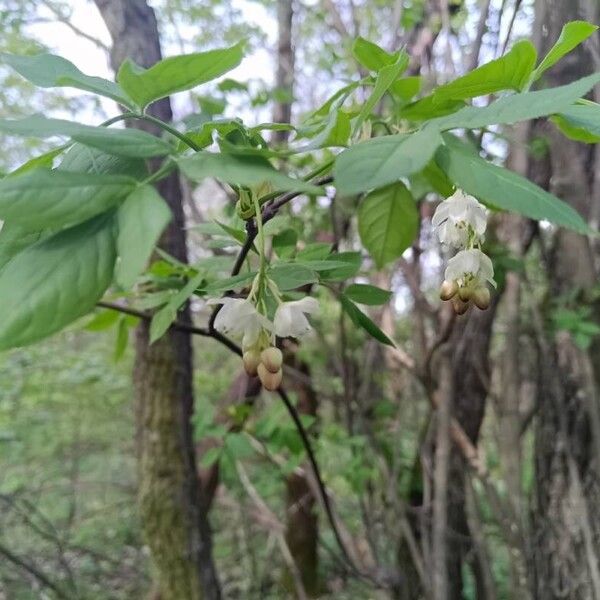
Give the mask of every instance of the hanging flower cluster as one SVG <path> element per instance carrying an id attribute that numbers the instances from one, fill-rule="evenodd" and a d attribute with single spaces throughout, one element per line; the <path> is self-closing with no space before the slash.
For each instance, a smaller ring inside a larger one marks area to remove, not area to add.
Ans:
<path id="1" fill-rule="evenodd" d="M 312 329 L 305 314 L 316 313 L 319 307 L 317 300 L 311 297 L 306 297 L 296 301 L 284 302 L 280 300 L 279 293 L 275 294 L 279 302 L 272 321 L 259 311 L 264 305 L 257 293 L 259 285 L 253 285 L 250 295 L 245 299 L 224 297 L 214 302 L 223 305 L 215 320 L 215 328 L 222 333 L 242 339 L 243 361 L 246 372 L 251 376 L 258 376 L 266 389 L 273 391 L 278 388 L 282 380 L 282 365 L 283 359 L 281 351 L 274 346 L 276 336 L 300 338 Z M 273 281 L 268 281 L 269 286 L 274 293 Z"/>
<path id="2" fill-rule="evenodd" d="M 480 250 L 487 224 L 486 208 L 472 196 L 465 194 L 462 190 L 458 190 L 438 206 L 432 219 L 432 223 L 442 244 L 459 250 L 456 255 L 449 260 L 445 273 L 445 279 L 440 288 L 440 296 L 443 301 L 451 301 L 456 314 L 464 314 L 472 303 L 483 311 L 489 307 L 491 297 L 488 282 L 495 287 L 493 265 L 489 257 Z"/>
<path id="3" fill-rule="evenodd" d="M 274 281 L 269 278 L 261 211 L 256 190 L 250 190 L 244 194 L 240 194 L 239 209 L 244 211 L 244 218 L 256 218 L 258 249 L 260 260 L 259 270 L 245 299 L 226 297 L 211 302 L 223 305 L 215 318 L 214 326 L 218 331 L 242 339 L 243 362 L 246 372 L 251 376 L 258 376 L 266 389 L 274 391 L 281 385 L 283 354 L 275 345 L 277 336 L 281 338 L 290 337 L 299 338 L 310 331 L 311 327 L 306 315 L 317 312 L 319 306 L 316 299 L 309 297 L 287 302 L 283 301 L 280 291 Z M 273 299 L 278 303 L 271 320 L 267 315 L 272 313 L 268 307 Z"/>

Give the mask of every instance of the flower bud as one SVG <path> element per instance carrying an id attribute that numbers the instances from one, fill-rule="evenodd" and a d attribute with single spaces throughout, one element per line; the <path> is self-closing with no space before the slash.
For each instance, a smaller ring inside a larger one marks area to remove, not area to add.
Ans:
<path id="1" fill-rule="evenodd" d="M 462 315 L 466 313 L 469 307 L 469 302 L 462 301 L 458 295 L 452 298 L 452 305 L 454 310 L 457 315 Z"/>
<path id="2" fill-rule="evenodd" d="M 282 381 L 282 371 L 280 368 L 277 372 L 273 373 L 268 370 L 263 363 L 260 363 L 257 369 L 258 375 L 262 384 L 264 388 L 270 391 L 274 391 L 278 389 Z"/>
<path id="3" fill-rule="evenodd" d="M 460 299 L 461 300 L 466 303 L 468 303 L 470 299 L 471 300 L 473 292 L 473 290 L 468 286 L 461 286 L 458 290 L 458 295 Z"/>
<path id="4" fill-rule="evenodd" d="M 456 281 L 452 280 L 444 280 L 440 288 L 440 297 L 442 301 L 447 301 L 453 298 L 456 294 L 458 290 L 458 285 Z"/>
<path id="5" fill-rule="evenodd" d="M 474 290 L 472 295 L 472 299 L 474 303 L 478 308 L 482 310 L 486 310 L 490 305 L 491 297 L 490 290 L 485 286 L 480 286 Z"/>
<path id="6" fill-rule="evenodd" d="M 259 353 L 256 349 L 252 349 L 244 352 L 243 357 L 243 362 L 244 368 L 246 372 L 249 376 L 254 377 L 257 375 L 257 369 L 260 363 L 261 358 Z"/>
<path id="7" fill-rule="evenodd" d="M 267 370 L 272 373 L 277 373 L 281 368 L 283 360 L 283 356 L 281 350 L 275 347 L 269 347 L 262 351 L 260 356 L 260 360 Z"/>

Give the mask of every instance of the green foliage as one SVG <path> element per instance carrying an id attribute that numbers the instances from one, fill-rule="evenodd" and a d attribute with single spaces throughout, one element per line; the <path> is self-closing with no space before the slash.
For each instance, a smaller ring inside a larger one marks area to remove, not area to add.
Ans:
<path id="1" fill-rule="evenodd" d="M 393 341 L 363 312 L 345 295 L 341 294 L 340 299 L 342 308 L 356 326 L 362 328 L 374 338 L 384 344 L 394 347 L 395 345 Z"/>
<path id="2" fill-rule="evenodd" d="M 468 149 L 459 141 L 451 137 L 447 137 L 445 146 L 438 151 L 436 158 L 440 166 L 455 184 L 471 194 L 495 207 L 521 214 L 533 219 L 545 219 L 559 225 L 585 234 L 591 231 L 585 221 L 573 208 L 520 175 L 486 161 Z"/>
<path id="3" fill-rule="evenodd" d="M 387 303 L 390 299 L 392 295 L 391 291 L 382 289 L 372 285 L 366 284 L 356 284 L 358 283 L 349 285 L 344 291 L 345 296 L 356 303 L 368 305 L 381 305 Z"/>
<path id="4" fill-rule="evenodd" d="M 213 177 L 234 185 L 251 186 L 269 182 L 278 190 L 294 190 L 317 194 L 321 192 L 321 188 L 297 179 L 292 178 L 274 169 L 267 160 L 258 156 L 248 156 L 220 153 L 198 152 L 192 156 L 184 158 L 178 160 L 179 167 L 184 174 L 194 181 L 201 181 L 208 177 Z"/>
<path id="5" fill-rule="evenodd" d="M 48 238 L 27 247 L 10 261 L 0 273 L 0 293 L 6 313 L 0 324 L 0 349 L 21 346 L 37 341 L 59 330 L 91 310 L 107 288 L 112 278 L 115 259 L 114 224 L 114 214 L 107 213 L 75 227 L 59 232 Z"/>
<path id="6" fill-rule="evenodd" d="M 335 163 L 334 172 L 337 189 L 342 194 L 353 194 L 385 186 L 422 169 L 427 164 L 442 141 L 438 130 L 434 127 L 426 127 L 413 134 L 399 134 L 374 138 L 360 143 L 341 153 Z"/>
<path id="7" fill-rule="evenodd" d="M 381 268 L 392 260 L 399 258 L 406 249 L 412 244 L 418 230 L 419 222 L 419 217 L 415 202 L 410 192 L 403 183 L 399 182 L 368 194 L 361 203 L 358 214 L 358 224 L 361 241 L 375 261 L 377 267 Z"/>
<path id="8" fill-rule="evenodd" d="M 535 81 L 541 77 L 543 73 L 554 65 L 563 57 L 592 35 L 599 27 L 584 21 L 572 21 L 564 25 L 557 41 L 532 74 L 532 81 Z"/>
<path id="9" fill-rule="evenodd" d="M 50 54 L 40 54 L 32 56 L 21 56 L 2 53 L 0 59 L 10 66 L 21 75 L 35 85 L 43 88 L 60 87 L 71 87 L 110 98 L 125 106 L 131 107 L 131 101 L 117 84 L 99 77 L 85 75 L 69 61 L 61 57 Z"/>
<path id="10" fill-rule="evenodd" d="M 165 156 L 172 151 L 171 145 L 159 138 L 137 129 L 112 129 L 88 126 L 60 119 L 52 119 L 39 115 L 16 120 L 0 120 L 0 131 L 11 134 L 29 137 L 38 137 L 67 136 L 78 142 L 114 155 L 127 157 L 148 158 L 156 156 Z"/>
<path id="11" fill-rule="evenodd" d="M 241 62 L 243 54 L 243 43 L 239 43 L 229 48 L 165 58 L 148 69 L 144 69 L 129 60 L 123 62 L 117 74 L 117 82 L 141 109 L 145 108 L 148 104 L 177 92 L 185 91 L 212 80 L 233 69 Z"/>
<path id="12" fill-rule="evenodd" d="M 75 173 L 65 171 L 38 169 L 0 181 L 0 218 L 29 231 L 35 231 L 43 229 L 55 229 L 79 223 L 108 210 L 125 198 L 135 187 L 136 181 L 128 177 Z"/>
<path id="13" fill-rule="evenodd" d="M 138 276 L 144 269 L 162 232 L 171 219 L 171 212 L 164 200 L 151 185 L 143 185 L 134 190 L 126 199 L 120 207 L 117 213 L 118 230 L 117 241 L 117 252 L 118 258 L 115 270 L 115 282 L 126 290 L 133 285 Z"/>
<path id="14" fill-rule="evenodd" d="M 437 87 L 433 94 L 434 103 L 443 102 L 449 100 L 465 100 L 505 90 L 521 91 L 528 82 L 536 62 L 537 53 L 532 43 L 526 39 L 516 43 L 506 55 L 481 66 L 467 74 L 447 84 Z"/>

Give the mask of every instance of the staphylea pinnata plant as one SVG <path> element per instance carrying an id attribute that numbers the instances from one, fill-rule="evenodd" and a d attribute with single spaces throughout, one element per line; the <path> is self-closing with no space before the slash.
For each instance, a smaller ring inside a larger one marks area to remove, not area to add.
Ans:
<path id="1" fill-rule="evenodd" d="M 353 323 L 384 344 L 394 344 L 358 305 L 377 305 L 389 301 L 391 292 L 354 281 L 364 268 L 382 268 L 398 259 L 412 244 L 419 229 L 419 203 L 442 197 L 432 222 L 442 243 L 457 253 L 448 262 L 440 294 L 460 315 L 472 305 L 484 310 L 489 304 L 494 260 L 486 251 L 484 233 L 491 213 L 506 210 L 585 234 L 592 234 L 583 218 L 570 206 L 523 177 L 500 166 L 490 149 L 501 147 L 493 142 L 481 149 L 473 140 L 501 138 L 501 126 L 546 117 L 567 136 L 591 143 L 600 139 L 600 105 L 583 99 L 600 80 L 598 72 L 563 86 L 547 89 L 543 74 L 597 29 L 586 22 L 567 22 L 557 43 L 541 61 L 529 40 L 518 41 L 505 55 L 447 83 L 424 91 L 421 77 L 404 75 L 410 59 L 402 49 L 391 53 L 360 37 L 353 43 L 353 55 L 363 74 L 340 88 L 296 126 L 276 123 L 249 125 L 236 118 L 186 120 L 189 125 L 163 123 L 146 111 L 154 101 L 214 80 L 240 64 L 244 45 L 167 58 L 145 70 L 126 59 L 113 82 L 85 74 L 64 58 L 48 54 L 29 56 L 1 55 L 2 62 L 39 87 L 69 87 L 110 98 L 122 108 L 115 117 L 97 127 L 40 115 L 0 122 L 0 130 L 6 134 L 42 138 L 61 136 L 65 143 L 23 165 L 0 181 L 0 297 L 4 312 L 0 324 L 0 350 L 31 344 L 58 331 L 101 305 L 90 327 L 118 326 L 122 342 L 133 317 L 150 319 L 153 342 L 178 323 L 178 310 L 193 296 L 213 306 L 209 322 L 194 332 L 212 336 L 241 354 L 247 373 L 258 375 L 267 390 L 278 389 L 282 376 L 278 338 L 299 337 L 311 330 L 307 316 L 318 312 L 319 289 L 333 293 Z M 212 242 L 240 246 L 236 256 L 209 256 L 185 266 L 155 247 L 172 215 L 153 184 L 174 171 L 197 183 L 212 177 L 229 186 L 237 199 L 235 209 L 202 229 Z M 356 221 L 365 253 L 334 251 L 331 245 L 305 238 L 282 216 L 298 196 L 319 197 L 327 193 L 330 198 L 357 198 Z M 267 132 L 283 128 L 291 130 L 291 142 L 284 148 L 269 145 Z M 164 132 L 160 137 L 115 123 L 150 120 Z M 162 158 L 161 168 L 149 173 L 146 160 Z M 486 105 L 472 99 L 489 97 Z M 273 166 L 285 162 L 285 172 Z M 242 342 L 241 350 L 228 336 Z"/>

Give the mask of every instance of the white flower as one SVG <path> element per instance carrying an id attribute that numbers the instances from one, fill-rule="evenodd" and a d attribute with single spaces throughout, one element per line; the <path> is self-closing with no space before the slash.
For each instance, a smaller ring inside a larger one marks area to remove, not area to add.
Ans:
<path id="1" fill-rule="evenodd" d="M 495 286 L 493 265 L 491 259 L 479 249 L 470 249 L 458 252 L 454 257 L 449 260 L 445 273 L 445 279 L 449 281 L 454 281 L 458 282 L 460 286 L 464 286 L 489 282 Z"/>
<path id="2" fill-rule="evenodd" d="M 474 198 L 461 190 L 457 190 L 454 194 L 438 205 L 432 219 L 432 225 L 437 229 L 438 237 L 442 243 L 458 248 L 467 246 L 470 235 L 476 235 L 479 241 L 485 232 L 487 223 L 486 208 Z"/>
<path id="3" fill-rule="evenodd" d="M 280 337 L 299 337 L 309 332 L 311 327 L 305 314 L 310 314 L 315 312 L 320 308 L 317 300 L 311 297 L 306 297 L 300 300 L 282 303 L 277 308 L 274 318 L 274 329 L 276 334 Z"/>
<path id="4" fill-rule="evenodd" d="M 214 325 L 217 330 L 225 334 L 243 337 L 243 348 L 252 347 L 257 341 L 260 334 L 263 329 L 272 331 L 273 325 L 266 317 L 258 312 L 255 307 L 249 300 L 245 299 L 231 298 L 226 297 L 216 300 L 212 300 L 208 303 L 223 305 L 216 317 Z"/>

